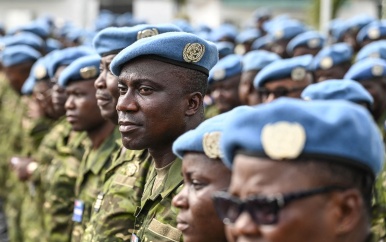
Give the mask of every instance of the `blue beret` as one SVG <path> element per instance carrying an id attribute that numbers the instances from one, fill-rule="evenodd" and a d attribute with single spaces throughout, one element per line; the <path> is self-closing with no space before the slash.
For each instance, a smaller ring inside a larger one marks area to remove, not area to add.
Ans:
<path id="1" fill-rule="evenodd" d="M 121 27 L 125 27 L 132 26 L 132 22 L 133 17 L 132 13 L 128 12 L 118 15 L 115 19 L 115 22 L 116 26 Z"/>
<path id="2" fill-rule="evenodd" d="M 270 8 L 266 8 L 264 7 L 265 8 L 260 8 L 256 9 L 253 13 L 253 19 L 254 17 L 255 21 L 257 21 L 264 17 L 271 17 L 272 15 L 272 10 Z"/>
<path id="3" fill-rule="evenodd" d="M 362 43 L 364 40 L 368 39 L 372 40 L 376 40 L 382 37 L 386 36 L 386 22 L 384 21 L 373 21 L 373 22 L 367 25 L 360 30 L 357 35 L 357 41 L 358 43 Z"/>
<path id="4" fill-rule="evenodd" d="M 314 58 L 311 65 L 313 70 L 324 69 L 324 70 L 329 69 L 334 66 L 345 62 L 350 62 L 352 57 L 353 57 L 353 50 L 351 46 L 345 43 L 339 43 L 328 46 L 327 46 L 320 50 L 316 56 Z"/>
<path id="5" fill-rule="evenodd" d="M 248 29 L 241 32 L 236 36 L 236 42 L 241 44 L 245 43 L 249 41 L 253 41 L 260 37 L 261 37 L 261 35 L 260 31 L 254 28 L 252 29 Z"/>
<path id="6" fill-rule="evenodd" d="M 187 20 L 183 19 L 177 19 L 172 22 L 172 24 L 173 24 L 179 27 L 183 32 L 192 33 L 194 32 L 194 28 L 192 26 Z"/>
<path id="7" fill-rule="evenodd" d="M 214 159 L 222 157 L 222 153 L 219 148 L 220 144 L 219 145 L 221 134 L 223 131 L 224 125 L 227 118 L 238 113 L 241 113 L 247 110 L 254 109 L 250 106 L 239 106 L 227 112 L 218 115 L 206 120 L 199 125 L 196 129 L 188 131 L 179 137 L 173 144 L 173 153 L 182 159 L 185 152 L 197 152 L 206 154 L 210 158 Z"/>
<path id="8" fill-rule="evenodd" d="M 302 46 L 305 46 L 311 49 L 320 48 L 324 46 L 326 39 L 326 37 L 322 34 L 316 31 L 308 31 L 303 33 L 302 33 L 293 38 L 288 44 L 287 47 L 287 53 L 292 54 L 295 48 Z"/>
<path id="9" fill-rule="evenodd" d="M 221 41 L 216 43 L 215 44 L 218 50 L 219 54 L 219 56 L 223 56 L 222 57 L 232 54 L 234 54 L 234 47 L 235 47 L 233 43 L 225 41 Z"/>
<path id="10" fill-rule="evenodd" d="M 269 64 L 277 60 L 281 59 L 281 57 L 276 54 L 275 53 L 263 50 L 255 50 L 248 52 L 243 58 L 243 70 L 241 71 L 245 72 L 253 70 L 259 71 Z"/>
<path id="11" fill-rule="evenodd" d="M 48 38 L 46 41 L 46 50 L 48 53 L 54 51 L 54 50 L 58 50 L 63 48 L 63 46 L 61 42 L 57 40 L 52 38 Z"/>
<path id="12" fill-rule="evenodd" d="M 50 28 L 51 28 L 47 22 L 39 20 L 37 20 L 25 25 L 20 27 L 16 32 L 30 32 L 35 34 L 41 37 L 42 38 L 47 38 L 50 33 Z"/>
<path id="13" fill-rule="evenodd" d="M 378 58 L 385 59 L 386 61 L 386 40 L 380 40 L 369 43 L 362 48 L 360 50 L 356 56 L 355 61 L 358 61 L 367 58 Z"/>
<path id="14" fill-rule="evenodd" d="M 148 38 L 140 39 L 120 52 L 113 60 L 110 66 L 110 70 L 114 75 L 119 76 L 124 65 L 124 64 L 137 57 L 142 56 L 150 56 L 159 60 L 183 67 L 200 71 L 208 75 L 210 69 L 218 62 L 218 51 L 216 45 L 201 38 L 193 34 L 182 32 L 170 32 Z"/>
<path id="15" fill-rule="evenodd" d="M 272 37 L 274 41 L 284 39 L 288 40 L 293 38 L 299 34 L 304 32 L 305 30 L 306 32 L 306 28 L 304 24 L 298 21 L 294 20 L 287 20 L 285 21 L 275 21 L 268 30 L 268 32 Z"/>
<path id="16" fill-rule="evenodd" d="M 223 151 L 225 163 L 231 167 L 236 152 L 240 151 L 250 153 L 256 156 L 268 157 L 274 160 L 295 160 L 299 158 L 317 159 L 349 165 L 355 166 L 370 172 L 375 176 L 382 170 L 384 159 L 384 145 L 380 133 L 369 112 L 358 105 L 342 100 L 328 100 L 307 102 L 290 98 L 280 98 L 270 103 L 259 105 L 255 109 L 246 111 L 236 116 L 231 116 L 225 125 L 220 144 Z"/>
<path id="17" fill-rule="evenodd" d="M 357 81 L 362 81 L 372 79 L 379 77 L 385 77 L 386 75 L 386 61 L 382 59 L 368 58 L 369 59 L 364 59 L 355 63 L 347 72 L 344 77 L 346 79 L 351 79 Z"/>
<path id="18" fill-rule="evenodd" d="M 304 56 L 299 56 L 287 59 L 280 59 L 273 62 L 268 65 L 259 72 L 256 76 L 254 80 L 254 87 L 257 89 L 264 86 L 268 82 L 276 80 L 290 77 L 295 80 L 303 80 L 307 72 L 310 71 L 310 64 L 312 60 L 312 55 L 302 55 Z"/>
<path id="19" fill-rule="evenodd" d="M 12 46 L 6 47 L 2 53 L 2 62 L 3 66 L 7 67 L 20 64 L 31 61 L 34 62 L 39 58 L 41 57 L 41 55 L 38 51 L 31 47 L 26 45 L 16 45 Z"/>
<path id="20" fill-rule="evenodd" d="M 219 60 L 217 64 L 210 70 L 209 74 L 208 83 L 210 84 L 214 84 L 212 83 L 223 81 L 242 72 L 242 57 L 241 55 L 231 54 Z"/>
<path id="21" fill-rule="evenodd" d="M 228 38 L 235 39 L 238 33 L 237 28 L 234 26 L 230 24 L 222 24 L 217 28 L 213 29 L 210 35 L 210 40 L 214 42 L 217 42 L 221 40 L 226 37 Z"/>
<path id="22" fill-rule="evenodd" d="M 77 59 L 73 62 L 65 69 L 63 71 L 60 75 L 58 82 L 60 86 L 67 86 L 71 82 L 75 82 L 93 79 L 96 79 L 100 73 L 99 69 L 101 57 L 96 54 L 84 56 Z"/>
<path id="23" fill-rule="evenodd" d="M 102 10 L 99 15 L 95 21 L 95 30 L 99 31 L 105 28 L 113 26 L 115 24 L 115 20 L 116 16 L 111 11 L 107 10 Z"/>
<path id="24" fill-rule="evenodd" d="M 318 83 L 312 84 L 305 88 L 301 94 L 301 98 L 307 101 L 312 100 L 345 100 L 350 101 L 356 103 L 367 103 L 368 107 L 372 107 L 374 101 L 371 95 L 362 85 L 357 82 L 353 80 L 347 79 L 331 79 Z"/>
<path id="25" fill-rule="evenodd" d="M 341 23 L 338 27 L 338 29 L 336 33 L 336 39 L 339 40 L 344 36 L 342 35 L 348 31 L 358 31 L 375 20 L 375 18 L 365 14 L 361 15 L 357 15 Z"/>
<path id="26" fill-rule="evenodd" d="M 27 45 L 37 50 L 43 50 L 45 46 L 45 43 L 43 39 L 37 35 L 32 33 L 26 32 L 22 32 L 15 35 L 11 36 L 5 38 L 4 43 L 5 47 L 9 46 L 20 45 Z"/>
<path id="27" fill-rule="evenodd" d="M 255 40 L 252 44 L 251 49 L 254 50 L 259 50 L 266 47 L 271 47 L 273 43 L 273 39 L 270 35 L 266 35 L 264 36 L 259 38 Z"/>
<path id="28" fill-rule="evenodd" d="M 43 59 L 44 58 L 39 58 L 34 64 L 31 69 L 30 73 L 28 77 L 24 83 L 22 87 L 21 92 L 23 95 L 27 95 L 32 94 L 34 86 L 35 86 L 37 80 L 34 74 L 38 66 L 42 65 Z"/>
<path id="29" fill-rule="evenodd" d="M 153 25 L 143 24 L 132 27 L 123 27 L 119 28 L 115 27 L 110 27 L 102 30 L 95 36 L 93 41 L 93 45 L 95 49 L 99 55 L 104 56 L 112 54 L 116 54 L 123 49 L 132 44 L 139 39 L 151 36 L 168 32 L 179 32 L 182 30 L 175 25 L 171 24 L 165 24 Z"/>
<path id="30" fill-rule="evenodd" d="M 58 67 L 62 65 L 68 65 L 72 63 L 72 62 L 80 57 L 88 55 L 95 53 L 95 52 L 92 48 L 86 47 L 81 47 L 71 47 L 60 50 L 59 50 L 52 52 L 51 60 L 49 64 L 47 65 L 49 77 L 53 78 Z"/>

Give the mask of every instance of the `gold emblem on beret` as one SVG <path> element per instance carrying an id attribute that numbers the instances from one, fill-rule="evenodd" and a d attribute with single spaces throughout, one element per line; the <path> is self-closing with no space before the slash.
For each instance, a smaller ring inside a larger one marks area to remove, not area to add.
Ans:
<path id="1" fill-rule="evenodd" d="M 315 48 L 319 47 L 321 41 L 319 40 L 321 39 L 315 38 L 311 39 L 307 42 L 307 44 L 309 48 Z"/>
<path id="2" fill-rule="evenodd" d="M 333 65 L 333 59 L 330 57 L 324 57 L 320 62 L 320 67 L 325 70 L 328 69 L 330 69 Z"/>
<path id="3" fill-rule="evenodd" d="M 378 39 L 380 37 L 380 33 L 379 29 L 375 28 L 370 28 L 368 31 L 368 36 L 369 38 L 375 40 L 373 39 Z"/>
<path id="4" fill-rule="evenodd" d="M 311 101 L 313 99 L 311 97 L 307 96 L 302 99 L 305 101 Z"/>
<path id="5" fill-rule="evenodd" d="M 294 81 L 300 81 L 304 80 L 304 79 L 306 75 L 306 69 L 302 67 L 297 67 L 293 69 L 291 73 L 291 79 Z"/>
<path id="6" fill-rule="evenodd" d="M 372 75 L 375 76 L 382 76 L 384 72 L 383 67 L 379 65 L 374 65 L 371 70 Z"/>
<path id="7" fill-rule="evenodd" d="M 90 67 L 85 67 L 80 69 L 80 76 L 84 79 L 90 79 L 96 77 L 98 72 L 97 68 L 94 66 L 88 66 Z"/>
<path id="8" fill-rule="evenodd" d="M 126 171 L 126 175 L 131 176 L 132 176 L 137 172 L 138 166 L 135 164 L 131 163 L 129 164 L 128 165 Z"/>
<path id="9" fill-rule="evenodd" d="M 290 159 L 294 159 L 298 157 L 302 152 L 305 145 L 306 139 L 306 133 L 304 128 L 301 124 L 297 123 L 292 123 L 284 121 L 282 121 L 272 124 L 268 124 L 263 127 L 261 135 L 261 140 L 263 148 L 267 156 L 273 159 L 277 160 Z"/>
<path id="10" fill-rule="evenodd" d="M 213 75 L 213 79 L 217 81 L 220 80 L 224 79 L 226 75 L 226 70 L 225 70 L 221 68 L 214 70 Z"/>
<path id="11" fill-rule="evenodd" d="M 378 52 L 374 52 L 370 54 L 367 56 L 370 58 L 380 58 L 380 54 Z"/>
<path id="12" fill-rule="evenodd" d="M 277 30 L 274 34 L 275 39 L 279 39 L 283 38 L 284 34 L 284 31 L 282 30 Z"/>
<path id="13" fill-rule="evenodd" d="M 4 43 L 0 43 L 0 51 L 3 51 L 5 49 L 6 45 Z"/>
<path id="14" fill-rule="evenodd" d="M 34 72 L 36 78 L 39 80 L 43 78 L 47 75 L 47 71 L 45 67 L 46 66 L 40 65 L 36 67 L 35 72 L 35 74 Z"/>
<path id="15" fill-rule="evenodd" d="M 147 29 L 140 31 L 138 31 L 137 36 L 137 40 L 149 37 L 154 36 L 159 34 L 158 30 L 155 28 L 150 28 L 152 29 Z"/>
<path id="16" fill-rule="evenodd" d="M 221 132 L 209 132 L 211 133 L 206 133 L 203 138 L 203 148 L 205 153 L 208 157 L 214 159 L 219 158 L 223 155 L 221 155 L 220 146 L 219 141 L 220 143 Z"/>
<path id="17" fill-rule="evenodd" d="M 205 45 L 198 43 L 187 43 L 183 51 L 183 59 L 187 62 L 191 63 L 192 62 L 196 62 L 200 61 L 203 56 L 205 52 Z"/>
<path id="18" fill-rule="evenodd" d="M 234 53 L 240 55 L 242 55 L 246 53 L 246 49 L 244 45 L 243 44 L 240 44 L 236 45 L 236 46 L 234 50 Z"/>

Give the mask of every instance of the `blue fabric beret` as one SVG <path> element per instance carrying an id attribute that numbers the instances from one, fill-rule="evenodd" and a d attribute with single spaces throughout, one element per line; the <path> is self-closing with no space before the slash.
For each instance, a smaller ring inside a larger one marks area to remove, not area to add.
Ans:
<path id="1" fill-rule="evenodd" d="M 322 34 L 316 31 L 309 31 L 302 33 L 293 38 L 288 44 L 287 47 L 287 53 L 292 54 L 295 48 L 302 46 L 305 46 L 312 49 L 318 48 L 322 48 L 324 46 L 326 39 L 326 37 Z"/>
<path id="2" fill-rule="evenodd" d="M 252 42 L 253 41 L 260 37 L 261 37 L 261 35 L 260 31 L 254 28 L 252 29 L 248 29 L 241 32 L 236 36 L 236 42 L 242 44 L 247 42 L 250 41 Z"/>
<path id="3" fill-rule="evenodd" d="M 31 61 L 34 62 L 39 58 L 41 57 L 41 55 L 38 51 L 31 47 L 27 45 L 16 45 L 12 46 L 6 47 L 2 53 L 2 62 L 3 66 L 7 67 L 20 64 Z"/>
<path id="4" fill-rule="evenodd" d="M 37 50 L 43 50 L 45 46 L 45 43 L 43 39 L 37 35 L 29 32 L 22 32 L 12 36 L 6 37 L 3 43 L 5 47 L 9 46 L 20 45 L 27 45 Z"/>
<path id="5" fill-rule="evenodd" d="M 100 73 L 99 69 L 101 57 L 96 54 L 84 56 L 77 59 L 73 62 L 60 74 L 58 82 L 59 86 L 67 86 L 71 82 L 75 82 L 93 79 L 96 79 Z"/>
<path id="6" fill-rule="evenodd" d="M 357 15 L 349 19 L 344 22 L 339 26 L 339 30 L 336 37 L 338 38 L 336 39 L 340 39 L 344 36 L 342 35 L 348 31 L 358 31 L 375 20 L 375 18 L 365 14 L 361 14 L 363 15 Z"/>
<path id="7" fill-rule="evenodd" d="M 357 35 L 357 41 L 358 43 L 362 43 L 364 40 L 368 39 L 372 40 L 376 40 L 382 37 L 386 36 L 386 21 L 375 21 L 367 25 L 360 30 Z"/>
<path id="8" fill-rule="evenodd" d="M 272 15 L 272 10 L 269 8 L 263 7 L 261 8 L 256 9 L 253 13 L 253 19 L 254 17 L 255 21 L 257 21 L 264 17 L 271 17 Z"/>
<path id="9" fill-rule="evenodd" d="M 142 56 L 150 56 L 159 60 L 183 67 L 200 71 L 208 75 L 210 69 L 218 62 L 218 51 L 216 45 L 201 38 L 193 34 L 182 32 L 170 32 L 148 38 L 140 39 L 120 52 L 113 60 L 110 66 L 110 70 L 114 75 L 119 76 L 124 65 L 124 64 L 137 57 Z"/>
<path id="10" fill-rule="evenodd" d="M 183 31 L 183 32 L 192 33 L 194 32 L 194 28 L 192 26 L 187 20 L 183 19 L 176 19 L 171 23 L 173 24 L 177 26 L 179 26 L 177 27 Z"/>
<path id="11" fill-rule="evenodd" d="M 253 154 L 255 156 L 268 157 L 274 160 L 295 160 L 299 158 L 317 159 L 355 166 L 370 172 L 375 175 L 381 171 L 384 160 L 384 145 L 380 133 L 369 112 L 358 105 L 342 100 L 329 100 L 306 102 L 302 100 L 287 98 L 280 98 L 270 103 L 259 105 L 255 109 L 246 111 L 240 114 L 229 117 L 225 125 L 220 143 L 226 165 L 231 166 L 236 153 L 239 151 Z"/>
<path id="12" fill-rule="evenodd" d="M 216 43 L 215 44 L 218 50 L 219 54 L 220 57 L 224 57 L 231 54 L 234 54 L 234 47 L 235 47 L 233 43 L 225 41 L 221 41 Z"/>
<path id="13" fill-rule="evenodd" d="M 252 44 L 251 49 L 254 50 L 259 50 L 266 47 L 271 47 L 271 46 L 273 43 L 273 39 L 270 35 L 266 35 L 264 36 L 259 38 L 255 40 Z"/>
<path id="14" fill-rule="evenodd" d="M 338 43 L 330 46 L 326 46 L 321 50 L 318 53 L 314 58 L 311 65 L 313 70 L 324 69 L 324 70 L 329 69 L 334 66 L 345 62 L 350 62 L 352 57 L 353 57 L 353 50 L 351 46 L 345 43 Z"/>
<path id="15" fill-rule="evenodd" d="M 206 154 L 210 158 L 221 158 L 223 152 L 220 151 L 219 146 L 220 138 L 223 131 L 224 126 L 225 122 L 229 116 L 241 113 L 247 110 L 254 109 L 250 106 L 239 106 L 227 112 L 218 115 L 206 120 L 199 125 L 196 129 L 188 131 L 179 137 L 173 144 L 173 153 L 182 159 L 185 152 L 197 152 Z"/>
<path id="16" fill-rule="evenodd" d="M 46 41 L 46 49 L 47 53 L 51 52 L 55 50 L 58 50 L 63 48 L 63 46 L 61 42 L 57 40 L 52 38 L 48 38 Z"/>
<path id="17" fill-rule="evenodd" d="M 371 95 L 362 85 L 357 82 L 353 80 L 347 79 L 331 79 L 318 83 L 312 84 L 305 88 L 301 94 L 301 98 L 307 101 L 312 100 L 345 100 L 350 101 L 356 103 L 367 103 L 368 107 L 372 107 L 374 101 Z"/>
<path id="18" fill-rule="evenodd" d="M 241 71 L 245 72 L 253 70 L 259 71 L 269 64 L 277 60 L 281 59 L 281 57 L 276 54 L 275 53 L 263 50 L 255 50 L 248 52 L 243 58 L 243 70 Z"/>
<path id="19" fill-rule="evenodd" d="M 104 56 L 112 54 L 116 54 L 120 51 L 133 43 L 139 39 L 167 32 L 178 32 L 183 31 L 175 25 L 171 24 L 166 24 L 152 25 L 144 24 L 131 27 L 123 27 L 119 28 L 115 27 L 110 27 L 102 30 L 95 36 L 93 41 L 93 45 L 95 49 L 99 55 Z"/>
<path id="20" fill-rule="evenodd" d="M 385 59 L 386 61 L 386 40 L 379 40 L 370 43 L 366 45 L 362 48 L 360 50 L 357 54 L 355 60 L 356 61 L 358 61 L 367 58 L 378 58 Z"/>
<path id="21" fill-rule="evenodd" d="M 210 40 L 214 42 L 217 42 L 221 40 L 226 37 L 228 38 L 235 39 L 238 33 L 237 28 L 234 26 L 230 24 L 222 24 L 217 28 L 213 29 L 211 33 L 210 34 Z"/>
<path id="22" fill-rule="evenodd" d="M 47 38 L 50 33 L 50 28 L 49 24 L 45 21 L 40 20 L 36 20 L 26 25 L 20 27 L 17 32 L 30 32 L 35 34 L 41 37 L 42 38 Z"/>
<path id="23" fill-rule="evenodd" d="M 93 48 L 80 46 L 81 47 L 71 47 L 60 50 L 59 50 L 52 52 L 51 60 L 49 64 L 47 65 L 49 77 L 53 78 L 58 67 L 62 65 L 68 65 L 72 63 L 72 62 L 80 57 L 92 54 L 96 52 L 92 49 Z"/>
<path id="24" fill-rule="evenodd" d="M 21 92 L 23 95 L 27 95 L 32 94 L 34 86 L 35 86 L 37 80 L 34 74 L 38 66 L 41 66 L 43 61 L 43 58 L 39 58 L 34 64 L 31 69 L 30 73 L 28 77 L 24 83 L 22 87 Z"/>
<path id="25" fill-rule="evenodd" d="M 223 81 L 235 75 L 240 74 L 241 74 L 242 70 L 242 56 L 234 54 L 231 54 L 219 60 L 217 64 L 210 70 L 209 75 L 208 82 L 209 84 L 213 84 L 215 82 Z"/>
<path id="26" fill-rule="evenodd" d="M 306 28 L 304 24 L 298 21 L 289 19 L 291 20 L 281 21 L 275 21 L 268 30 L 268 32 L 276 42 L 278 40 L 284 39 L 288 40 L 293 38 L 299 34 L 304 32 L 305 30 L 306 32 Z"/>
<path id="27" fill-rule="evenodd" d="M 133 17 L 132 13 L 128 12 L 121 14 L 117 16 L 116 15 L 115 22 L 116 26 L 121 27 L 125 27 L 132 26 L 133 18 Z"/>
<path id="28" fill-rule="evenodd" d="M 312 59 L 312 55 L 302 55 L 304 56 L 299 56 L 287 59 L 280 59 L 273 62 L 268 65 L 259 72 L 256 76 L 254 80 L 254 87 L 257 89 L 263 87 L 265 83 L 280 79 L 291 77 L 293 79 L 299 79 L 303 80 L 306 74 L 306 72 L 310 71 L 310 66 Z"/>
<path id="29" fill-rule="evenodd" d="M 379 77 L 385 77 L 386 75 L 386 61 L 382 59 L 371 58 L 365 59 L 364 59 L 355 63 L 347 72 L 343 78 L 350 79 L 357 81 L 363 81 L 373 79 Z"/>

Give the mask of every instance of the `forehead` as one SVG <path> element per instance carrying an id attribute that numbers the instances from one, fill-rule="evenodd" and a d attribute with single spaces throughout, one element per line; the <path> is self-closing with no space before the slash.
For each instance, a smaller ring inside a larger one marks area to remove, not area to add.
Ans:
<path id="1" fill-rule="evenodd" d="M 81 89 L 88 92 L 95 92 L 94 84 L 94 80 L 83 80 L 81 81 L 74 81 L 70 82 L 66 88 L 66 90 L 70 91 L 73 90 L 77 89 Z M 89 87 L 92 86 L 91 88 Z"/>
<path id="2" fill-rule="evenodd" d="M 164 62 L 144 57 L 139 57 L 125 64 L 122 69 L 120 76 L 119 75 L 120 79 L 124 79 L 131 75 L 131 74 L 135 74 L 137 76 L 142 76 L 153 77 L 155 78 L 161 76 L 168 76 L 173 77 L 172 73 L 177 72 L 175 66 Z M 181 69 L 183 68 L 178 68 Z"/>
<path id="3" fill-rule="evenodd" d="M 293 81 L 289 76 L 288 78 L 284 78 L 275 80 L 270 82 L 265 83 L 264 85 L 266 88 L 273 89 L 280 86 L 284 86 L 288 87 L 295 86 L 297 82 Z"/>
<path id="4" fill-rule="evenodd" d="M 109 54 L 111 55 L 103 56 L 101 59 L 101 64 L 106 63 L 111 63 L 111 62 L 116 55 L 117 54 Z"/>
<path id="5" fill-rule="evenodd" d="M 237 154 L 234 160 L 233 171 L 230 192 L 238 194 L 242 197 L 258 193 L 269 194 L 291 192 L 301 190 L 312 186 L 312 175 L 299 168 L 299 166 L 293 164 L 289 161 L 276 161 L 265 158 L 254 157 L 241 154 Z"/>

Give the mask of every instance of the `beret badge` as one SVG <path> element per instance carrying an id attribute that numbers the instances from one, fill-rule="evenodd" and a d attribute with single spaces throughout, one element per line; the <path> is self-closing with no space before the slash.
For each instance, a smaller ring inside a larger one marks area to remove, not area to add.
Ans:
<path id="1" fill-rule="evenodd" d="M 266 155 L 272 159 L 278 160 L 289 159 L 295 159 L 301 154 L 306 142 L 306 133 L 304 128 L 301 124 L 297 123 L 290 123 L 285 121 L 281 121 L 273 124 L 268 124 L 264 126 L 261 132 L 261 142 Z"/>
<path id="2" fill-rule="evenodd" d="M 306 76 L 306 72 L 305 68 L 299 67 L 295 68 L 294 68 L 291 73 L 291 79 L 294 81 L 300 81 L 304 80 L 304 79 Z"/>
<path id="3" fill-rule="evenodd" d="M 328 69 L 330 69 L 333 65 L 333 59 L 330 57 L 324 57 L 320 62 L 320 67 L 325 70 Z"/>
<path id="4" fill-rule="evenodd" d="M 35 72 L 35 74 L 34 72 L 36 78 L 38 79 L 42 79 L 43 78 L 47 75 L 47 71 L 45 67 L 41 65 L 40 65 L 36 67 Z"/>
<path id="5" fill-rule="evenodd" d="M 205 52 L 205 45 L 198 43 L 188 43 L 185 47 L 183 51 L 183 58 L 186 62 L 190 63 L 193 62 L 195 63 L 200 61 L 203 56 Z"/>
<path id="6" fill-rule="evenodd" d="M 95 77 L 96 77 L 96 76 L 98 72 L 96 67 L 94 66 L 88 66 L 90 67 L 85 67 L 80 69 L 80 76 L 84 79 L 89 79 Z"/>
<path id="7" fill-rule="evenodd" d="M 382 76 L 384 72 L 383 67 L 379 65 L 374 65 L 371 70 L 372 75 L 377 77 L 378 76 Z"/>
<path id="8" fill-rule="evenodd" d="M 308 47 L 311 48 L 317 48 L 320 44 L 321 43 L 320 39 L 316 38 L 312 39 L 310 39 L 307 43 Z"/>
<path id="9" fill-rule="evenodd" d="M 214 159 L 222 157 L 219 144 L 220 144 L 220 142 L 221 132 L 209 132 L 211 133 L 206 133 L 203 138 L 203 148 L 206 155 L 210 158 Z"/>
<path id="10" fill-rule="evenodd" d="M 159 34 L 158 30 L 155 28 L 150 28 L 152 29 L 147 29 L 140 31 L 138 31 L 137 36 L 137 40 L 149 37 L 154 36 Z"/>
<path id="11" fill-rule="evenodd" d="M 217 81 L 220 80 L 224 79 L 226 75 L 226 71 L 224 69 L 218 68 L 220 69 L 215 70 L 213 74 L 213 79 Z"/>
<path id="12" fill-rule="evenodd" d="M 378 39 L 380 36 L 380 31 L 376 28 L 372 28 L 368 30 L 368 36 L 369 38 L 375 40 L 373 39 Z"/>

